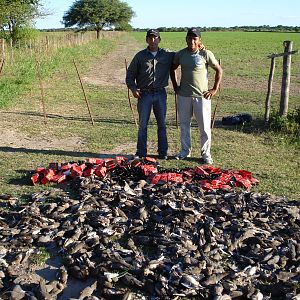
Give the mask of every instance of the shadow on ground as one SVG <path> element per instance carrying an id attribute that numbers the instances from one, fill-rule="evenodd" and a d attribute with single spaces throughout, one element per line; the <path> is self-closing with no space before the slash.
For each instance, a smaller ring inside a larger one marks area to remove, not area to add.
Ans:
<path id="1" fill-rule="evenodd" d="M 214 124 L 214 128 L 219 128 L 230 131 L 237 131 L 249 134 L 258 133 L 259 131 L 259 133 L 263 132 L 267 130 L 267 127 L 266 127 L 263 119 L 254 119 L 250 122 L 247 122 L 243 124 L 230 125 L 226 125 L 222 124 L 222 120 L 216 120 Z"/>
<path id="2" fill-rule="evenodd" d="M 2 113 L 9 114 L 14 114 L 28 116 L 32 116 L 40 118 L 45 118 L 45 120 L 50 119 L 55 119 L 68 120 L 84 122 L 92 122 L 91 118 L 78 116 L 67 116 L 56 114 L 51 114 L 47 113 L 45 117 L 42 113 L 34 112 L 11 112 L 7 111 Z M 101 118 L 93 116 L 93 121 L 96 122 L 102 123 L 121 124 L 135 124 L 133 120 L 129 119 L 119 119 L 105 118 Z"/>
<path id="3" fill-rule="evenodd" d="M 21 147 L 20 148 L 14 147 L 0 147 L 0 152 L 4 152 L 9 153 L 9 152 L 14 153 L 27 153 L 49 155 L 60 156 L 64 156 L 81 157 L 85 159 L 88 158 L 105 158 L 114 157 L 117 155 L 122 155 L 126 157 L 130 157 L 132 155 L 119 154 L 115 154 L 97 153 L 89 152 L 71 151 L 52 149 L 33 149 Z"/>
<path id="4" fill-rule="evenodd" d="M 59 268 L 63 266 L 61 258 L 57 253 L 58 250 L 54 245 L 53 250 L 51 245 L 48 250 L 53 254 L 46 262 L 41 269 L 36 270 L 36 274 L 47 282 L 51 282 L 52 281 L 57 280 L 57 275 Z M 96 280 L 93 278 L 88 278 L 85 280 L 80 280 L 73 277 L 69 276 L 67 283 L 67 285 L 61 294 L 56 298 L 59 300 L 78 299 L 80 298 L 80 292 L 92 284 Z"/>

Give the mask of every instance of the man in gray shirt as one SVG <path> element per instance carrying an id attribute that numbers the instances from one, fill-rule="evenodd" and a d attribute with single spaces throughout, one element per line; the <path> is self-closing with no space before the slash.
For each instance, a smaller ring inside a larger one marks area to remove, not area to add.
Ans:
<path id="1" fill-rule="evenodd" d="M 171 67 L 174 56 L 174 52 L 158 47 L 161 40 L 159 31 L 155 29 L 151 29 L 147 31 L 146 37 L 146 41 L 149 46 L 145 49 L 140 51 L 135 55 L 128 68 L 126 76 L 126 85 L 131 90 L 134 97 L 138 99 L 137 106 L 139 117 L 139 124 L 136 157 L 143 157 L 147 156 L 147 132 L 148 124 L 152 108 L 157 122 L 158 149 L 157 150 L 160 159 L 167 159 L 168 145 L 166 127 L 167 95 L 166 90 L 170 73 L 176 74 Z"/>

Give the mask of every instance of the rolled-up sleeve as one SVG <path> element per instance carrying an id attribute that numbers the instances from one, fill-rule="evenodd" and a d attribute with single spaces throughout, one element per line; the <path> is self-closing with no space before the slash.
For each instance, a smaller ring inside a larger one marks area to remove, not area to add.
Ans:
<path id="1" fill-rule="evenodd" d="M 173 58 L 173 65 L 177 65 L 176 66 L 180 64 L 179 57 L 179 52 L 176 52 Z"/>
<path id="2" fill-rule="evenodd" d="M 128 88 L 132 91 L 139 89 L 157 89 L 164 88 L 168 86 L 168 80 L 174 54 L 174 52 L 168 51 L 164 49 L 159 49 L 159 50 L 155 57 L 146 49 L 144 49 L 136 54 L 130 64 L 127 71 L 125 81 Z"/>
<path id="3" fill-rule="evenodd" d="M 127 70 L 126 77 L 125 81 L 127 86 L 131 91 L 135 91 L 137 88 L 136 84 L 136 80 L 138 69 L 138 62 L 137 55 L 135 55 L 133 59 L 129 65 L 128 69 Z"/>

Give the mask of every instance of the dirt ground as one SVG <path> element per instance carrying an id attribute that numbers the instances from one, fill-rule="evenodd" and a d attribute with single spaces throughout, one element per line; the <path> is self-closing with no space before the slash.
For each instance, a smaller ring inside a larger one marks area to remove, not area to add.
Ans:
<path id="1" fill-rule="evenodd" d="M 48 137 L 52 135 L 47 132 L 43 131 L 40 135 L 30 136 L 26 135 L 20 129 L 28 117 L 18 106 L 7 109 L 0 110 L 1 125 L 0 132 L 0 147 L 26 148 L 38 150 L 41 149 L 47 150 L 56 149 L 67 151 L 82 151 L 84 148 L 85 141 L 78 137 L 69 137 L 65 139 L 63 144 L 59 138 Z M 100 86 L 111 86 L 120 87 L 125 86 L 125 61 L 119 58 L 126 57 L 128 64 L 135 53 L 141 49 L 141 45 L 133 38 L 129 40 L 120 38 L 120 44 L 116 47 L 114 51 L 110 51 L 107 55 L 102 56 L 99 63 L 99 59 L 92 65 L 86 74 L 82 74 L 82 79 L 85 84 Z M 117 153 L 122 148 L 122 144 L 116 149 L 112 149 L 110 153 Z M 16 115 L 18 115 L 19 120 L 16 123 Z"/>
<path id="2" fill-rule="evenodd" d="M 68 151 L 83 151 L 85 142 L 81 137 L 67 137 L 62 145 L 60 138 L 51 137 L 50 132 L 44 131 L 38 135 L 32 136 L 25 135 L 24 131 L 20 130 L 29 114 L 21 110 L 17 105 L 8 109 L 4 109 L 0 111 L 1 124 L 0 133 L 0 147 L 9 147 L 35 149 L 45 149 L 49 150 L 54 149 L 58 149 Z M 141 50 L 141 45 L 132 37 L 124 39 L 120 38 L 118 46 L 107 54 L 102 56 L 100 62 L 98 57 L 88 71 L 82 75 L 82 79 L 85 84 L 97 86 L 106 86 L 125 87 L 125 62 L 122 58 L 126 57 L 128 64 L 136 52 Z M 222 88 L 242 88 L 245 90 L 254 90 L 267 93 L 267 80 L 264 82 L 259 82 L 255 79 L 234 78 L 226 77 L 226 70 L 224 70 L 224 77 L 222 83 Z M 294 94 L 300 93 L 297 86 L 291 85 L 291 93 Z M 127 145 L 121 145 L 117 149 L 112 149 L 110 153 L 117 153 Z M 279 83 L 275 82 L 273 88 L 275 91 L 280 89 Z M 135 146 L 135 141 L 128 147 L 131 148 Z M 180 77 L 180 69 L 178 69 L 177 77 Z M 18 117 L 18 122 L 16 122 L 16 114 Z"/>
<path id="3" fill-rule="evenodd" d="M 63 144 L 59 138 L 52 137 L 51 132 L 43 131 L 38 135 L 31 136 L 24 133 L 21 128 L 25 122 L 34 122 L 34 116 L 30 116 L 21 108 L 15 106 L 8 109 L 4 109 L 0 111 L 1 124 L 0 131 L 0 147 L 18 148 L 22 148 L 38 150 L 45 150 L 58 149 L 64 151 L 83 151 L 85 148 L 85 142 L 82 138 L 74 136 L 65 138 Z M 131 40 L 121 39 L 119 46 L 115 48 L 115 51 L 111 51 L 100 59 L 100 64 L 98 59 L 82 77 L 84 83 L 97 86 L 107 86 L 107 85 L 120 87 L 125 86 L 125 61 L 121 60 L 120 57 L 127 57 L 128 63 L 137 51 L 142 47 L 132 38 Z M 33 266 L 30 266 L 30 273 L 27 268 L 19 271 L 20 273 L 16 283 L 38 283 L 41 277 L 48 281 L 55 280 L 57 271 L 61 265 L 60 259 L 56 257 L 48 260 L 45 264 Z M 69 277 L 67 286 L 62 296 L 58 297 L 59 300 L 65 300 L 75 298 L 79 298 L 79 294 L 83 289 L 91 284 L 91 280 L 82 281 Z M 135 141 L 129 145 L 120 145 L 106 154 L 123 152 L 125 147 L 135 147 Z M 15 120 L 18 115 L 18 121 Z"/>
<path id="4" fill-rule="evenodd" d="M 58 149 L 68 151 L 82 151 L 85 146 L 85 142 L 82 138 L 74 136 L 65 139 L 63 144 L 59 138 L 49 138 L 48 132 L 42 132 L 38 135 L 32 136 L 26 135 L 20 129 L 25 120 L 26 116 L 22 114 L 18 107 L 14 107 L 7 110 L 7 109 L 0 111 L 1 124 L 0 131 L 0 147 L 23 148 L 41 150 L 50 149 Z M 125 39 L 120 39 L 120 44 L 116 47 L 114 51 L 110 51 L 107 55 L 103 56 L 100 63 L 98 59 L 82 77 L 84 83 L 97 86 L 110 86 L 121 87 L 125 85 L 125 61 L 119 58 L 127 57 L 129 62 L 135 53 L 142 48 L 133 38 L 129 41 Z M 55 258 L 47 261 L 47 263 L 32 269 L 31 275 L 25 273 L 19 278 L 20 282 L 27 280 L 37 282 L 41 276 L 47 280 L 53 280 L 60 265 L 59 259 Z M 63 295 L 57 299 L 64 300 L 74 298 L 78 298 L 80 291 L 91 284 L 91 281 L 82 281 L 70 279 L 68 286 L 64 291 Z M 225 79 L 223 84 L 232 88 L 244 86 L 250 89 L 255 85 L 248 81 L 238 80 L 240 81 L 232 81 Z M 135 145 L 135 141 L 127 145 L 120 145 L 109 152 L 114 153 L 119 153 L 128 147 L 132 149 Z M 262 91 L 266 91 L 263 82 L 255 86 Z M 15 112 L 19 114 L 20 121 L 16 122 Z"/>

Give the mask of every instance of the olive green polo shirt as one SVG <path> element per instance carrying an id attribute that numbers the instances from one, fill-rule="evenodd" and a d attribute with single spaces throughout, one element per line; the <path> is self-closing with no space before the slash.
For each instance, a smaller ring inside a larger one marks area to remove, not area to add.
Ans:
<path id="1" fill-rule="evenodd" d="M 140 51 L 135 55 L 128 68 L 126 76 L 126 83 L 127 87 L 133 91 L 137 89 L 145 90 L 150 89 L 161 89 L 167 87 L 168 83 L 169 75 L 173 60 L 175 52 L 170 51 L 166 49 L 159 48 L 155 58 L 147 48 Z"/>
<path id="2" fill-rule="evenodd" d="M 218 63 L 214 55 L 210 50 L 202 49 L 195 52 L 189 52 L 188 48 L 184 48 L 175 54 L 174 61 L 173 60 L 174 65 L 181 65 L 181 79 L 178 94 L 182 96 L 189 97 L 197 97 L 202 96 L 203 92 L 208 91 L 208 66 L 214 66 L 218 64 Z"/>

